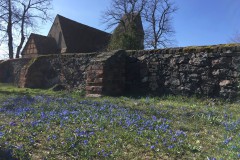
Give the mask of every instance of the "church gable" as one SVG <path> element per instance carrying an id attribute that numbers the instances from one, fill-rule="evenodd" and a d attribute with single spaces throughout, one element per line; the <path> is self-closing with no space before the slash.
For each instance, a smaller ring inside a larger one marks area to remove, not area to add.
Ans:
<path id="1" fill-rule="evenodd" d="M 56 41 L 62 53 L 68 52 L 69 53 L 82 53 L 93 52 L 103 50 L 105 49 L 109 42 L 111 34 L 105 32 L 89 26 L 80 23 L 64 17 L 60 15 L 57 15 L 48 35 L 48 36 L 53 37 Z"/>
<path id="2" fill-rule="evenodd" d="M 106 49 L 110 39 L 111 34 L 83 24 L 77 22 L 59 15 L 57 15 L 48 34 L 48 36 L 44 36 L 36 34 L 31 34 L 27 43 L 22 53 L 22 57 L 31 57 L 39 55 L 49 54 L 70 53 L 86 53 L 93 52 L 102 51 Z"/>
<path id="3" fill-rule="evenodd" d="M 22 52 L 22 56 L 25 58 L 29 58 L 36 57 L 39 55 L 53 54 L 57 54 L 57 48 L 56 43 L 54 38 L 44 36 L 35 34 L 31 34 Z"/>
<path id="4" fill-rule="evenodd" d="M 27 43 L 26 44 L 25 48 L 23 50 L 22 55 L 24 58 L 35 57 L 36 57 L 38 52 L 33 38 L 32 39 L 31 35 Z"/>
<path id="5" fill-rule="evenodd" d="M 59 16 L 57 15 L 50 30 L 48 34 L 48 37 L 51 37 L 55 39 L 57 46 L 58 51 L 61 53 L 66 53 L 67 49 L 67 44 L 66 46 L 65 40 L 63 34 L 62 28 L 60 23 Z"/>

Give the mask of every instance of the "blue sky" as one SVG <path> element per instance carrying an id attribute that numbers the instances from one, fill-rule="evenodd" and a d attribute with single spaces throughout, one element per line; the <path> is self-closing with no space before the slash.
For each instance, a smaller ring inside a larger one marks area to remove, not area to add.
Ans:
<path id="1" fill-rule="evenodd" d="M 240 31 L 240 0 L 173 0 L 176 4 L 179 9 L 175 14 L 173 18 L 173 25 L 176 32 L 175 36 L 176 42 L 176 46 L 182 47 L 186 46 L 201 45 L 207 45 L 228 43 L 233 34 Z M 54 18 L 58 14 L 59 14 L 79 22 L 99 29 L 104 30 L 105 26 L 101 22 L 101 14 L 109 5 L 112 0 L 53 0 L 53 9 L 52 14 Z M 47 23 L 49 24 L 41 25 L 40 29 L 37 32 L 46 36 L 51 26 L 51 22 Z M 0 53 L 2 49 L 2 46 L 0 46 Z"/>
<path id="2" fill-rule="evenodd" d="M 240 0 L 177 0 L 173 0 L 176 4 L 179 9 L 174 15 L 173 20 L 173 26 L 176 32 L 175 37 L 176 41 L 176 45 L 180 47 L 196 45 L 204 45 L 219 44 L 228 43 L 233 34 L 240 30 Z M 53 15 L 60 14 L 64 16 L 77 21 L 99 29 L 104 30 L 105 26 L 101 22 L 101 14 L 110 4 L 111 0 L 74 0 L 70 1 L 62 0 L 54 0 L 53 6 L 54 8 Z M 50 24 L 45 26 L 42 30 L 39 30 L 40 33 L 46 35 L 51 25 Z"/>

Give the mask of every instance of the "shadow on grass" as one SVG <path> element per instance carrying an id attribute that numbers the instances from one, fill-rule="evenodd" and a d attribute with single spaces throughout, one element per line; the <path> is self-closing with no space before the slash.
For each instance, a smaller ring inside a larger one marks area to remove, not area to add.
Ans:
<path id="1" fill-rule="evenodd" d="M 0 159 L 3 160 L 18 160 L 18 159 L 13 157 L 12 154 L 13 153 L 9 150 L 3 150 L 1 147 L 0 150 Z"/>
<path id="2" fill-rule="evenodd" d="M 41 95 L 61 95 L 65 93 L 63 92 L 57 91 L 53 91 L 50 89 L 38 89 L 22 88 L 13 87 L 11 88 L 1 88 L 1 85 L 0 87 L 0 94 L 3 95 L 24 95 L 28 96 Z"/>
<path id="3" fill-rule="evenodd" d="M 187 99 L 191 99 L 201 101 L 215 101 L 229 103 L 239 102 L 240 94 L 238 97 L 231 99 L 225 99 L 221 97 L 217 96 L 210 96 L 198 94 L 182 93 L 173 93 L 169 91 L 155 92 L 144 92 L 146 91 L 141 92 L 131 91 L 126 91 L 128 92 L 124 92 L 121 96 L 127 97 L 130 98 L 139 99 L 148 97 L 149 98 L 155 98 L 157 97 L 161 99 L 177 100 L 181 100 L 186 99 L 187 102 Z M 116 97 L 118 97 L 117 95 Z"/>
<path id="4" fill-rule="evenodd" d="M 23 92 L 15 91 L 4 91 L 0 90 L 0 94 L 4 94 L 11 95 L 11 94 L 18 95 L 32 95 L 32 94 L 28 92 L 24 92 L 23 90 Z"/>

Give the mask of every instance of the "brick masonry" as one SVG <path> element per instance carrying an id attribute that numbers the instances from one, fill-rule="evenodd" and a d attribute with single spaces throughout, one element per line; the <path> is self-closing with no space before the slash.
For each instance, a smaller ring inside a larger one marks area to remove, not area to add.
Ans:
<path id="1" fill-rule="evenodd" d="M 93 59 L 92 60 L 87 70 L 86 88 L 86 92 L 88 96 L 92 96 L 109 95 L 115 96 L 123 94 L 125 87 L 125 67 L 126 53 L 127 52 L 119 50 L 121 51 L 116 51 L 103 53 L 99 55 Z"/>

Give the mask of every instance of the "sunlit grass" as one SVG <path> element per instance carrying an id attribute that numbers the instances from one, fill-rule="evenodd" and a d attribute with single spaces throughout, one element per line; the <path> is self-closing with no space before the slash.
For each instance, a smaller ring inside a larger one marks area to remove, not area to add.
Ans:
<path id="1" fill-rule="evenodd" d="M 132 159 L 229 159 L 240 159 L 240 104 L 237 102 L 233 103 L 225 102 L 221 100 L 192 98 L 180 96 L 150 97 L 140 97 L 136 98 L 128 97 L 120 97 L 86 98 L 82 97 L 77 93 L 55 92 L 48 90 L 45 94 L 45 90 L 20 89 L 10 86 L 1 87 L 0 92 L 0 154 L 21 159 Z"/>

